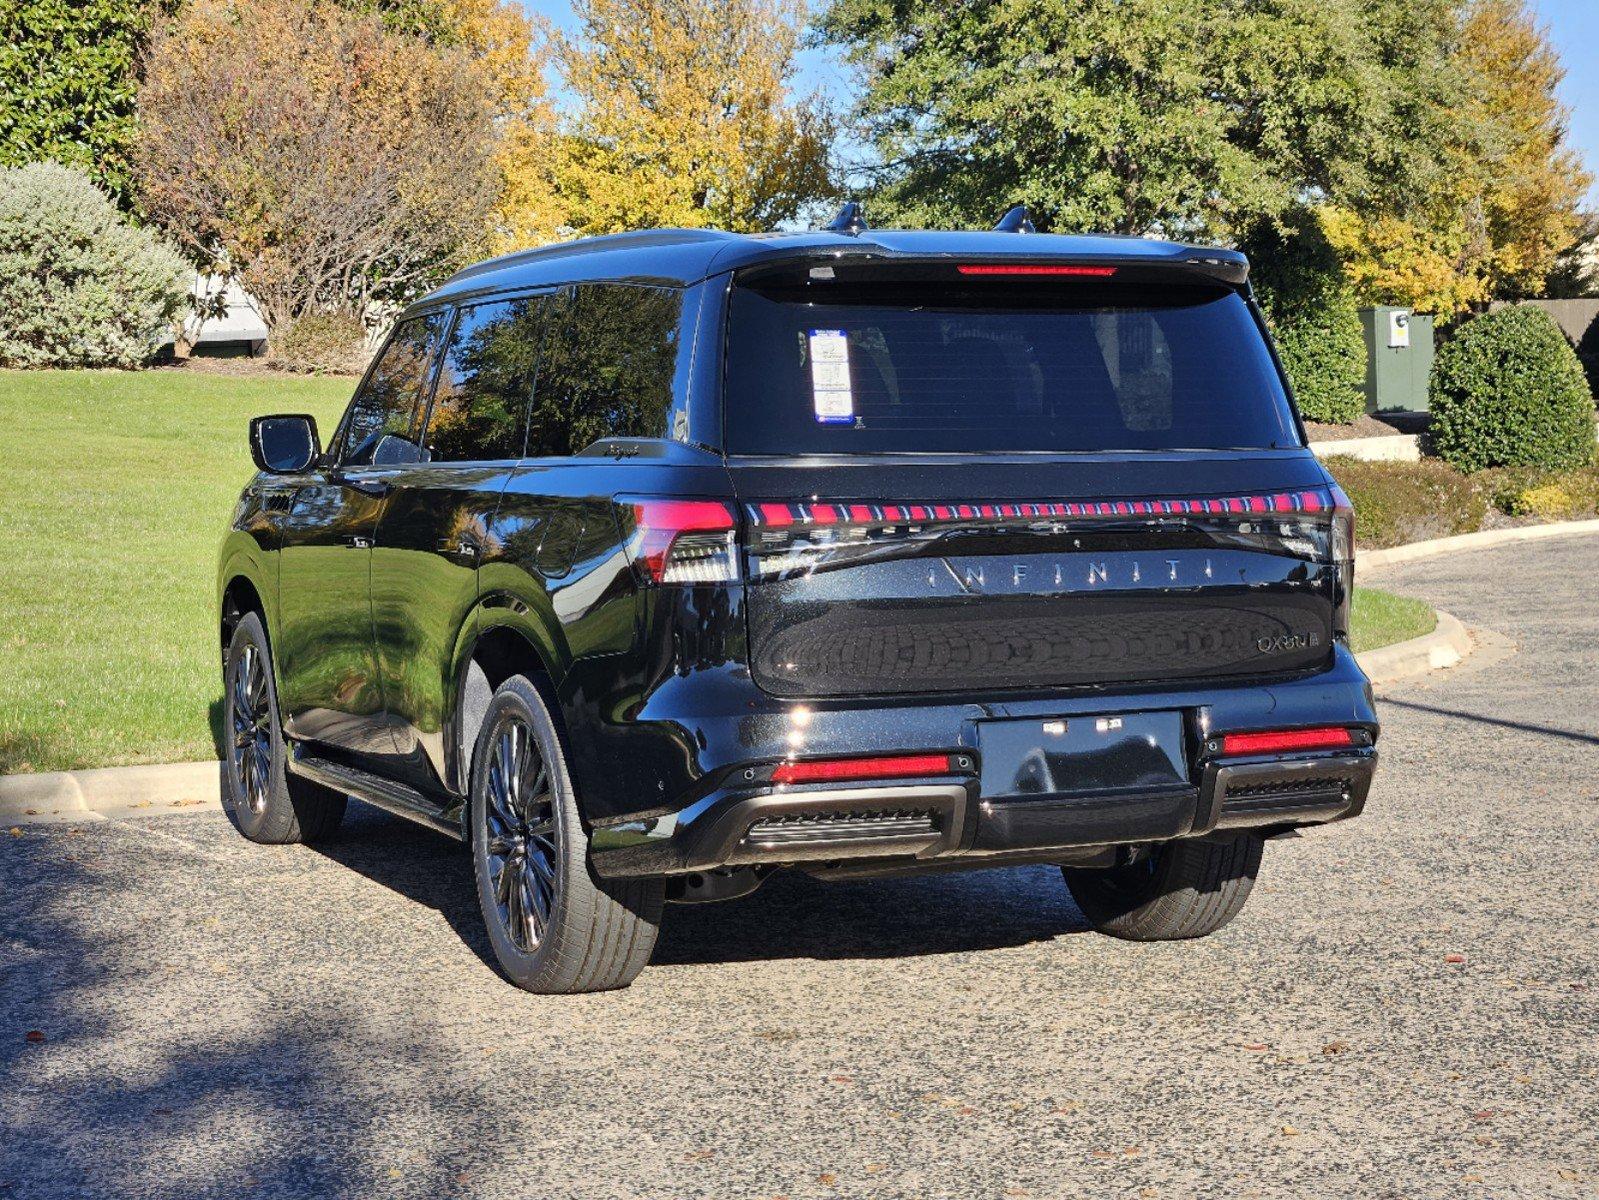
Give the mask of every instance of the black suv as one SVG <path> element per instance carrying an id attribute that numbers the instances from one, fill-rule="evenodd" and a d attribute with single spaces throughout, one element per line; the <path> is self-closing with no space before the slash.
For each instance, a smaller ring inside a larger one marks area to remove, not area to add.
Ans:
<path id="1" fill-rule="evenodd" d="M 844 220 L 828 231 L 750 236 L 700 230 L 620 234 L 513 255 L 468 268 L 401 315 L 324 450 L 310 417 L 263 417 L 250 426 L 256 465 L 222 547 L 219 582 L 231 807 L 246 836 L 269 843 L 328 835 L 351 795 L 469 843 L 488 933 L 507 976 L 529 990 L 571 992 L 626 986 L 649 960 L 664 904 L 741 897 L 779 866 L 834 880 L 1033 862 L 1056 863 L 1091 924 L 1133 940 L 1196 937 L 1223 926 L 1246 901 L 1267 837 L 1360 812 L 1374 771 L 1378 727 L 1368 683 L 1348 650 L 1352 512 L 1310 451 L 1237 252 L 1115 237 L 873 231 Z"/>

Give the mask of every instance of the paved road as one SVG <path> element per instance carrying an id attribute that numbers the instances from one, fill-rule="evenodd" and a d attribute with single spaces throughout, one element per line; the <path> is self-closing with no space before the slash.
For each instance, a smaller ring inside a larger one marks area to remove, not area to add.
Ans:
<path id="1" fill-rule="evenodd" d="M 1599 541 L 1571 539 L 1412 565 L 1383 578 L 1515 639 L 1521 651 L 1393 692 L 1386 702 L 1385 768 L 1365 819 L 1269 847 L 1260 886 L 1240 920 L 1206 942 L 1139 948 L 1086 933 L 1055 872 L 1034 868 L 906 882 L 833 886 L 786 878 L 735 904 L 674 911 L 655 964 L 628 993 L 570 999 L 527 997 L 489 972 L 463 853 L 425 833 L 364 810 L 326 850 L 256 848 L 214 814 L 25 829 L 0 841 L 0 1197 L 342 1196 L 625 1197 L 1570 1197 L 1599 1195 L 1599 613 L 1592 599 Z"/>

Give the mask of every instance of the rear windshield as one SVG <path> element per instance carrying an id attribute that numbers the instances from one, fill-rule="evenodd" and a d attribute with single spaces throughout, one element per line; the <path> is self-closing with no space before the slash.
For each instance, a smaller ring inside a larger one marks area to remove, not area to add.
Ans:
<path id="1" fill-rule="evenodd" d="M 816 285 L 790 280 L 776 284 L 734 288 L 728 325 L 724 426 L 727 451 L 757 454 L 927 452 L 995 452 L 1268 448 L 1301 445 L 1276 369 L 1244 299 L 1222 287 L 1092 280 L 917 281 Z"/>

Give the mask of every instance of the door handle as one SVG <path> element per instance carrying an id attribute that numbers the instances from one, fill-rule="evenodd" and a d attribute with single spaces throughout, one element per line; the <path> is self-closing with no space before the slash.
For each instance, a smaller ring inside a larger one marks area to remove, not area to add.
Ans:
<path id="1" fill-rule="evenodd" d="M 344 541 L 348 547 L 360 550 L 370 549 L 372 546 L 372 542 L 371 538 L 361 535 L 346 535 Z"/>

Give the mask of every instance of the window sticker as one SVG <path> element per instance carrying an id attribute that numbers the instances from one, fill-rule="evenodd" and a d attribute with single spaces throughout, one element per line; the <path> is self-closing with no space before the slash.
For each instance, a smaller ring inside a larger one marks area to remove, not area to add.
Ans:
<path id="1" fill-rule="evenodd" d="M 817 422 L 831 424 L 854 424 L 854 418 L 847 335 L 844 330 L 808 330 L 812 374 L 814 415 Z"/>

